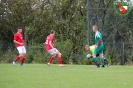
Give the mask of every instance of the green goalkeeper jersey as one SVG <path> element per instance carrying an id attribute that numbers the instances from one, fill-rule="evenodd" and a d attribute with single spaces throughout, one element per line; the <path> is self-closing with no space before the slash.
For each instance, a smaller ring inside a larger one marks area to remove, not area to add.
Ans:
<path id="1" fill-rule="evenodd" d="M 95 45 L 91 45 L 93 46 L 90 46 L 90 51 L 93 55 L 95 50 Z"/>
<path id="2" fill-rule="evenodd" d="M 95 44 L 98 44 L 99 40 L 102 40 L 102 35 L 98 30 L 95 34 Z M 103 44 L 102 42 L 101 44 Z"/>

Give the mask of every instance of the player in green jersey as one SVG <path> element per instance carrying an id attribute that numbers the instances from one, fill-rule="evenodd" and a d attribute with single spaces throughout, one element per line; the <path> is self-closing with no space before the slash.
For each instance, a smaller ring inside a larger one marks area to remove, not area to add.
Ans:
<path id="1" fill-rule="evenodd" d="M 103 54 L 104 46 L 102 38 L 102 34 L 98 31 L 98 28 L 95 24 L 92 29 L 95 34 L 95 49 L 93 57 L 95 62 L 96 62 L 97 66 L 99 66 L 99 62 L 97 56 L 96 58 L 96 54 L 99 54 L 100 60 L 102 63 L 102 67 L 104 67 L 104 58 Z"/>
<path id="2" fill-rule="evenodd" d="M 95 50 L 95 45 L 89 46 L 90 45 L 85 45 L 85 49 L 86 51 L 90 51 L 92 55 L 88 58 L 91 58 L 95 56 L 95 55 L 94 56 L 95 52 L 94 54 Z M 106 59 L 104 57 L 104 62 L 107 66 L 108 68 L 110 65 Z M 100 55 L 98 54 L 96 56 L 97 57 Z M 97 67 L 96 61 L 95 64 Z"/>

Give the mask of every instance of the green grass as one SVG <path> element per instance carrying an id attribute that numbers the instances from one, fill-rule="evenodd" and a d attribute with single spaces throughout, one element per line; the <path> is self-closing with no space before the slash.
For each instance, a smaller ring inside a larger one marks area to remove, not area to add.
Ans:
<path id="1" fill-rule="evenodd" d="M 25 66 L 24 67 L 20 67 L 17 63 L 16 67 L 11 64 L 0 64 L 0 88 L 133 88 L 133 67 L 131 66 L 114 66 L 103 68 L 94 68 L 90 65 L 66 65 L 66 67 L 58 67 L 58 65 L 56 64 L 49 67 L 45 64 L 25 64 Z"/>

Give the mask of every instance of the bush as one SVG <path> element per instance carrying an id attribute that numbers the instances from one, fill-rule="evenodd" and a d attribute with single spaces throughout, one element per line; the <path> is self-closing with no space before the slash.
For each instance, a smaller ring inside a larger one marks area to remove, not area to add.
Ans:
<path id="1" fill-rule="evenodd" d="M 73 49 L 74 44 L 70 41 L 72 40 L 67 39 L 67 40 L 60 42 L 55 41 L 55 47 L 62 53 L 63 61 L 64 64 L 79 64 L 90 65 L 94 63 L 93 59 L 87 59 L 86 56 L 89 52 L 87 52 L 85 51 L 83 46 L 77 47 L 76 48 L 76 49 Z M 133 50 L 131 48 L 133 47 L 125 47 L 124 55 L 123 57 L 123 52 L 120 44 L 118 44 L 113 47 L 112 45 L 107 45 L 106 43 L 105 49 L 106 47 L 105 53 L 105 57 L 108 61 L 109 63 L 114 65 L 118 64 L 119 65 L 123 64 L 123 59 L 124 57 L 124 62 L 127 66 L 129 64 L 130 66 L 133 62 L 133 56 L 132 54 Z M 44 44 L 37 44 L 33 46 L 28 46 L 26 47 L 27 53 L 26 59 L 25 63 L 46 63 L 48 62 L 51 55 L 45 50 Z M 1 44 L 0 49 L 0 63 L 12 63 L 12 62 L 16 57 L 18 55 L 18 51 L 17 50 L 14 46 L 14 44 L 8 44 L 7 47 L 5 45 Z M 57 64 L 58 62 L 57 56 L 53 62 L 53 64 Z M 77 49 L 79 49 L 80 53 L 75 51 Z"/>
<path id="2" fill-rule="evenodd" d="M 117 64 L 121 64 L 121 58 L 122 58 L 120 54 L 118 54 L 118 52 L 115 47 L 107 47 L 105 52 L 105 56 L 107 60 L 108 60 L 110 64 L 116 65 Z"/>
<path id="3" fill-rule="evenodd" d="M 47 63 L 49 59 L 50 54 L 49 56 L 45 49 L 43 45 L 37 45 L 35 46 L 31 46 L 27 48 L 27 52 L 26 61 L 28 63 Z"/>
<path id="4" fill-rule="evenodd" d="M 68 38 L 67 40 L 60 42 L 56 42 L 55 45 L 56 45 L 58 50 L 62 53 L 63 63 L 66 64 L 73 63 L 73 61 L 71 55 L 71 54 L 73 50 L 72 51 L 73 44 Z M 57 64 L 57 61 L 56 62 Z"/>
<path id="5" fill-rule="evenodd" d="M 32 48 L 31 47 L 27 49 L 26 61 L 24 62 L 28 63 L 32 63 L 34 59 L 34 54 Z"/>
<path id="6" fill-rule="evenodd" d="M 0 54 L 0 63 L 12 63 L 12 62 L 15 58 L 17 54 L 17 50 L 9 46 L 10 47 L 6 47 L 8 48 L 2 52 L 1 50 Z"/>

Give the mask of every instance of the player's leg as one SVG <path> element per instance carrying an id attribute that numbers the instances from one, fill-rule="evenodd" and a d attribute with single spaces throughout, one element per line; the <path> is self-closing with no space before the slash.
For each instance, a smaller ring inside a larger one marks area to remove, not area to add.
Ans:
<path id="1" fill-rule="evenodd" d="M 95 49 L 94 54 L 95 52 L 95 56 L 94 61 L 95 59 L 97 64 L 100 68 L 100 64 L 97 56 L 96 58 L 96 56 L 98 53 L 100 57 L 100 55 L 101 47 L 99 45 L 97 49 Z"/>
<path id="2" fill-rule="evenodd" d="M 48 63 L 46 64 L 49 66 L 50 66 L 52 62 L 55 58 L 56 54 L 52 54 L 50 58 Z"/>
<path id="3" fill-rule="evenodd" d="M 108 65 L 108 63 L 107 59 L 104 58 L 104 64 Z"/>
<path id="4" fill-rule="evenodd" d="M 21 67 L 23 65 L 26 57 L 26 50 L 24 46 L 23 45 L 22 50 L 23 55 L 21 60 L 20 65 Z"/>
<path id="5" fill-rule="evenodd" d="M 104 65 L 105 63 L 108 68 L 110 65 L 108 62 L 109 61 L 105 58 L 104 59 Z"/>
<path id="6" fill-rule="evenodd" d="M 102 67 L 106 67 L 104 65 L 104 58 L 103 54 L 100 54 L 100 60 L 102 64 Z"/>
<path id="7" fill-rule="evenodd" d="M 98 56 L 100 56 L 100 60 L 102 64 L 102 67 L 106 67 L 104 65 L 104 61 L 103 50 L 103 46 L 98 47 L 100 48 L 100 52 L 99 50 L 100 55 Z"/>
<path id="8" fill-rule="evenodd" d="M 23 53 L 22 58 L 20 62 L 20 66 L 23 66 L 26 56 L 26 53 Z"/>
<path id="9" fill-rule="evenodd" d="M 55 47 L 56 54 L 58 54 L 58 63 L 60 67 L 64 67 L 65 65 L 62 64 L 62 55 Z"/>
<path id="10" fill-rule="evenodd" d="M 100 67 L 99 61 L 98 60 L 98 56 L 97 58 L 95 53 L 92 55 L 95 63 L 97 67 Z"/>
<path id="11" fill-rule="evenodd" d="M 94 65 L 97 66 L 97 64 L 98 63 L 94 62 Z M 99 55 L 100 54 L 96 54 L 97 59 Z"/>
<path id="12" fill-rule="evenodd" d="M 57 52 L 58 56 L 58 64 L 61 65 L 62 65 L 62 55 L 59 51 Z"/>
<path id="13" fill-rule="evenodd" d="M 17 49 L 19 53 L 19 55 L 14 59 L 13 64 L 14 65 L 16 65 L 16 63 L 23 55 L 21 46 L 17 47 Z"/>
<path id="14" fill-rule="evenodd" d="M 48 63 L 46 64 L 49 66 L 50 66 L 55 57 L 57 52 L 54 50 L 56 49 L 52 49 L 48 51 L 49 54 L 50 52 L 51 56 Z"/>
<path id="15" fill-rule="evenodd" d="M 59 66 L 66 66 L 62 64 L 62 56 L 60 52 L 55 48 L 52 49 L 48 51 L 51 55 L 52 55 L 48 63 L 49 67 L 50 65 L 54 59 L 57 53 L 58 55 L 58 62 Z"/>
<path id="16" fill-rule="evenodd" d="M 104 67 L 104 62 L 103 49 L 103 45 L 102 45 L 98 46 L 98 47 L 95 52 L 99 54 L 100 58 L 100 60 L 102 63 L 102 67 Z"/>

